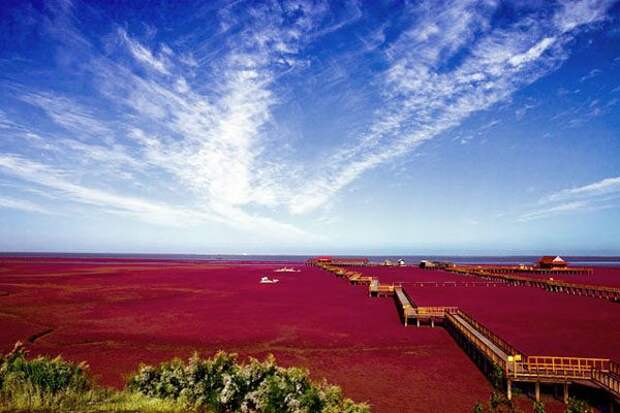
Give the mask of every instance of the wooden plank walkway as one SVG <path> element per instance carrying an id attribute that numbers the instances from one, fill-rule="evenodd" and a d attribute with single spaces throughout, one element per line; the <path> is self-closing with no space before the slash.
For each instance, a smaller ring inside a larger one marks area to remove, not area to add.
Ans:
<path id="1" fill-rule="evenodd" d="M 534 278 L 520 275 L 499 273 L 492 272 L 483 268 L 464 266 L 446 267 L 444 270 L 455 274 L 478 277 L 489 280 L 507 283 L 511 285 L 528 286 L 542 288 L 548 291 L 568 294 L 573 295 L 581 295 L 596 298 L 604 299 L 615 302 L 620 302 L 620 288 L 607 286 L 573 283 L 565 281 Z"/>
<path id="2" fill-rule="evenodd" d="M 540 383 L 559 383 L 564 385 L 564 401 L 568 401 L 568 384 L 572 382 L 586 383 L 606 391 L 616 402 L 620 402 L 620 365 L 608 359 L 596 358 L 541 356 L 527 356 L 498 336 L 494 332 L 466 313 L 456 307 L 443 306 L 429 307 L 418 307 L 401 285 L 384 285 L 375 277 L 365 276 L 357 272 L 343 270 L 337 266 L 326 263 L 311 263 L 325 270 L 348 279 L 353 283 L 363 277 L 368 280 L 369 296 L 392 295 L 405 325 L 412 319 L 420 326 L 420 320 L 430 320 L 433 327 L 436 320 L 442 321 L 446 326 L 455 330 L 482 355 L 503 370 L 507 386 L 507 398 L 512 399 L 512 382 L 529 382 L 535 384 L 535 397 L 539 401 L 540 393 Z M 482 273 L 476 270 L 453 267 L 449 271 L 467 275 L 471 275 L 494 279 L 498 277 L 505 282 L 513 282 L 515 277 L 506 274 Z M 527 282 L 534 281 L 547 281 L 527 278 Z"/>
<path id="3" fill-rule="evenodd" d="M 474 326 L 464 319 L 461 315 L 457 313 L 449 316 L 449 320 L 460 327 L 464 328 L 480 342 L 482 346 L 488 349 L 494 353 L 498 359 L 506 363 L 508 356 L 504 351 L 478 330 Z"/>

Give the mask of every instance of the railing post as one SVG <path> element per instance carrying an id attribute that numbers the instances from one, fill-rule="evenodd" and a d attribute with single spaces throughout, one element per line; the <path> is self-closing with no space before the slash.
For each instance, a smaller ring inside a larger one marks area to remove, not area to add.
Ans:
<path id="1" fill-rule="evenodd" d="M 507 381 L 507 399 L 510 400 L 512 399 L 512 382 L 509 378 Z"/>

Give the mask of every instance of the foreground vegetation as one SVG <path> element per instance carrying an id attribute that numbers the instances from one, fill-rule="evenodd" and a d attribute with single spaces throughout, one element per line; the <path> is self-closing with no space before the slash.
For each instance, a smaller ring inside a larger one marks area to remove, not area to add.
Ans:
<path id="1" fill-rule="evenodd" d="M 490 397 L 486 407 L 483 403 L 477 403 L 473 409 L 473 413 L 522 413 L 511 400 L 509 400 L 499 392 L 493 392 Z M 592 409 L 583 401 L 574 398 L 570 398 L 563 413 L 592 413 Z M 532 408 L 532 413 L 545 413 L 545 407 L 543 403 L 539 401 L 534 401 Z"/>
<path id="2" fill-rule="evenodd" d="M 193 411 L 209 413 L 231 412 L 300 413 L 371 413 L 367 404 L 357 404 L 343 397 L 341 390 L 336 386 L 311 381 L 306 370 L 297 368 L 284 368 L 277 366 L 272 356 L 262 362 L 252 359 L 247 363 L 238 363 L 236 356 L 221 352 L 207 360 L 195 355 L 186 362 L 176 359 L 156 367 L 143 365 L 128 380 L 126 388 L 122 391 L 106 389 L 96 385 L 88 373 L 88 368 L 84 363 L 78 364 L 65 361 L 61 358 L 38 357 L 29 360 L 25 349 L 19 342 L 10 353 L 0 356 L 0 411 L 25 410 L 29 411 L 142 412 L 170 412 Z"/>

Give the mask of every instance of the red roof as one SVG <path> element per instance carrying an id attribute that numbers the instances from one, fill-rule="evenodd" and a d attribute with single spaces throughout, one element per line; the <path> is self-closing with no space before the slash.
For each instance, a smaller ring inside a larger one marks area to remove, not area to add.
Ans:
<path id="1" fill-rule="evenodd" d="M 565 263 L 565 260 L 558 256 L 544 256 L 538 261 L 541 263 L 553 264 L 554 263 Z"/>

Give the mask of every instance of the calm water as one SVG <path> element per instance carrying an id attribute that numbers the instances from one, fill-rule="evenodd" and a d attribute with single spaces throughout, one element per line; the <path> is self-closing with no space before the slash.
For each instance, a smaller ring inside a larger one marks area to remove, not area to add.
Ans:
<path id="1" fill-rule="evenodd" d="M 230 255 L 222 254 L 218 255 L 184 254 L 111 254 L 99 253 L 95 254 L 77 253 L 32 253 L 0 253 L 1 256 L 43 257 L 54 258 L 96 258 L 153 259 L 164 260 L 168 259 L 179 260 L 210 260 L 233 261 L 241 260 L 258 261 L 276 261 L 303 262 L 313 256 L 305 255 Z M 540 256 L 465 256 L 433 255 L 411 255 L 409 256 L 365 256 L 372 262 L 382 262 L 387 259 L 396 261 L 402 258 L 408 263 L 416 263 L 424 259 L 453 262 L 459 264 L 529 264 L 537 262 Z M 571 265 L 604 266 L 620 266 L 620 256 L 606 257 L 563 256 Z"/>

